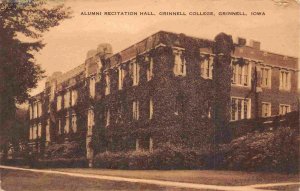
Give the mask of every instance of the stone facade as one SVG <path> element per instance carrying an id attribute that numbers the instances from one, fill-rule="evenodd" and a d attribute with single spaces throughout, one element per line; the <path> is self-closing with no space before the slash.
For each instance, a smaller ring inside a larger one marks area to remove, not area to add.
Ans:
<path id="1" fill-rule="evenodd" d="M 34 151 L 41 153 L 49 144 L 75 140 L 81 141 L 86 149 L 87 158 L 92 161 L 94 153 L 109 151 L 132 150 L 153 150 L 161 144 L 168 142 L 190 146 L 204 146 L 212 140 L 211 135 L 214 125 L 214 118 L 217 114 L 213 100 L 217 93 L 212 90 L 220 91 L 215 86 L 214 80 L 223 70 L 227 70 L 232 77 L 226 108 L 231 115 L 226 117 L 232 121 L 250 118 L 262 117 L 283 114 L 297 109 L 297 87 L 298 73 L 297 58 L 280 55 L 260 50 L 260 43 L 253 41 L 247 46 L 242 38 L 235 43 L 234 52 L 229 51 L 228 64 L 224 64 L 224 52 L 228 51 L 226 48 L 220 52 L 216 51 L 216 41 L 202 39 L 161 31 L 145 39 L 114 55 L 110 44 L 102 44 L 95 50 L 89 51 L 85 63 L 64 74 L 56 73 L 47 80 L 45 91 L 31 98 L 29 110 L 30 120 L 29 144 Z M 217 59 L 221 64 L 219 69 L 213 69 Z"/>

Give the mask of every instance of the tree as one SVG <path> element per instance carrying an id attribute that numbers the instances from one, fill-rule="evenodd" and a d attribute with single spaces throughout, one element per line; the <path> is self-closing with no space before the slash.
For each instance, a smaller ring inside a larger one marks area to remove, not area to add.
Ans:
<path id="1" fill-rule="evenodd" d="M 25 102 L 29 97 L 30 90 L 36 87 L 38 81 L 44 77 L 44 72 L 39 65 L 36 64 L 34 58 L 34 53 L 40 51 L 44 46 L 41 40 L 42 35 L 51 28 L 59 25 L 62 20 L 70 18 L 71 12 L 70 8 L 66 7 L 62 4 L 58 5 L 50 4 L 42 0 L 21 0 L 17 1 L 9 0 L 2 0 L 0 3 L 0 135 L 1 145 L 4 149 L 11 136 L 10 133 L 14 123 L 16 114 L 16 104 Z M 24 40 L 25 39 L 31 40 L 28 42 L 24 42 L 20 40 L 22 35 Z"/>
<path id="2" fill-rule="evenodd" d="M 219 33 L 215 38 L 215 45 L 213 48 L 213 53 L 217 55 L 214 57 L 213 76 L 214 108 L 213 111 L 214 111 L 213 118 L 215 125 L 215 143 L 220 143 L 229 142 L 231 139 L 231 133 L 229 125 L 230 117 L 230 110 L 231 100 L 230 96 L 231 88 L 231 84 L 232 70 L 230 65 L 231 63 L 231 54 L 235 49 L 233 41 L 231 36 L 224 33 Z"/>

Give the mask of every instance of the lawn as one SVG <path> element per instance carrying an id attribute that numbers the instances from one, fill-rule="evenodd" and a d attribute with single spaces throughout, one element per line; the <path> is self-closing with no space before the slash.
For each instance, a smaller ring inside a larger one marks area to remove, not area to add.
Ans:
<path id="1" fill-rule="evenodd" d="M 0 169 L 0 180 L 1 178 L 0 186 L 0 190 L 4 189 L 6 191 L 42 191 L 46 190 L 57 191 L 87 191 L 85 190 L 92 191 L 115 191 L 119 190 L 126 191 L 187 191 L 192 189 L 184 189 L 169 187 L 165 187 L 153 185 L 146 184 L 132 183 L 111 181 L 107 181 L 94 179 L 74 177 L 41 173 L 20 171 L 16 170 L 8 170 Z"/>
<path id="2" fill-rule="evenodd" d="M 204 170 L 119 170 L 97 169 L 79 168 L 73 169 L 52 169 L 59 171 L 79 173 L 92 174 L 114 176 L 133 178 L 148 179 L 164 180 L 182 182 L 194 183 L 214 185 L 241 186 L 255 184 L 271 183 L 286 182 L 299 182 L 299 174 L 290 174 L 268 173 L 250 172 L 228 171 Z"/>

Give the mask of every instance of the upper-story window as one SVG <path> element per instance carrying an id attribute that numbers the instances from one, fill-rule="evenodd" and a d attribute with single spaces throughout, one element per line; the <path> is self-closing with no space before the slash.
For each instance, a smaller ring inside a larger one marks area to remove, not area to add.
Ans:
<path id="1" fill-rule="evenodd" d="M 153 64 L 153 58 L 151 57 L 149 58 L 150 60 L 147 70 L 147 81 L 150 81 L 153 77 L 153 66 L 154 62 Z"/>
<path id="2" fill-rule="evenodd" d="M 267 102 L 262 102 L 262 117 L 266 117 L 271 116 L 271 103 Z"/>
<path id="3" fill-rule="evenodd" d="M 201 75 L 202 77 L 208 79 L 212 79 L 213 62 L 213 57 L 208 57 L 210 58 L 205 58 L 201 64 L 200 62 Z"/>
<path id="4" fill-rule="evenodd" d="M 30 103 L 29 108 L 29 118 L 32 119 L 33 115 L 32 109 L 32 105 Z"/>
<path id="5" fill-rule="evenodd" d="M 118 88 L 120 91 L 123 87 L 123 83 L 125 75 L 125 72 L 121 65 L 118 67 Z"/>
<path id="6" fill-rule="evenodd" d="M 95 96 L 95 84 L 96 82 L 95 77 L 91 77 L 90 80 L 89 87 L 90 93 L 90 95 L 93 99 Z"/>
<path id="7" fill-rule="evenodd" d="M 139 118 L 139 101 L 133 101 L 133 118 L 134 120 L 138 120 Z"/>
<path id="8" fill-rule="evenodd" d="M 177 76 L 185 76 L 186 74 L 186 62 L 184 58 L 183 57 L 181 52 L 174 52 L 175 56 L 174 63 L 175 61 L 174 66 L 174 74 Z"/>
<path id="9" fill-rule="evenodd" d="M 262 67 L 261 70 L 261 83 L 262 87 L 267 87 L 271 88 L 271 68 L 266 67 Z"/>
<path id="10" fill-rule="evenodd" d="M 285 70 L 281 70 L 280 73 L 280 84 L 279 89 L 284 90 L 290 90 L 291 86 L 291 74 L 290 72 Z"/>
<path id="11" fill-rule="evenodd" d="M 78 96 L 78 94 L 77 90 L 72 90 L 71 93 L 71 105 L 74 106 L 76 104 Z"/>
<path id="12" fill-rule="evenodd" d="M 281 115 L 285 115 L 285 114 L 290 112 L 291 110 L 291 109 L 290 105 L 284 104 L 280 104 L 279 107 L 279 114 Z"/>
<path id="13" fill-rule="evenodd" d="M 137 62 L 135 60 L 132 65 L 132 68 L 133 72 L 132 70 L 133 78 L 133 85 L 138 85 L 139 83 L 139 76 L 140 78 L 139 74 L 140 68 Z"/>
<path id="14" fill-rule="evenodd" d="M 70 104 L 70 91 L 67 91 L 65 95 L 64 96 L 64 108 L 69 108 Z"/>
<path id="15" fill-rule="evenodd" d="M 109 126 L 110 124 L 110 110 L 108 107 L 105 112 L 105 120 L 106 126 Z"/>
<path id="16" fill-rule="evenodd" d="M 233 63 L 232 65 L 233 73 L 232 80 L 232 84 L 234 84 L 244 86 L 249 86 L 250 84 L 250 68 L 249 64 L 244 64 L 242 65 Z"/>
<path id="17" fill-rule="evenodd" d="M 110 79 L 109 74 L 106 74 L 105 77 L 106 84 L 105 89 L 105 95 L 111 94 L 110 93 Z"/>
<path id="18" fill-rule="evenodd" d="M 152 119 L 153 117 L 153 108 L 154 110 L 153 105 L 153 99 L 154 98 L 150 97 L 149 102 L 149 119 Z"/>
<path id="19" fill-rule="evenodd" d="M 41 117 L 42 115 L 42 103 L 40 100 L 37 104 L 38 110 L 38 117 Z"/>
<path id="20" fill-rule="evenodd" d="M 37 118 L 38 116 L 38 106 L 36 101 L 33 105 L 33 118 Z"/>
<path id="21" fill-rule="evenodd" d="M 62 108 L 62 97 L 60 94 L 57 98 L 57 111 L 61 110 Z"/>
<path id="22" fill-rule="evenodd" d="M 251 104 L 250 103 L 250 99 L 241 98 L 233 97 L 231 99 L 231 120 L 237 120 L 246 119 L 250 118 L 251 112 L 250 108 Z"/>

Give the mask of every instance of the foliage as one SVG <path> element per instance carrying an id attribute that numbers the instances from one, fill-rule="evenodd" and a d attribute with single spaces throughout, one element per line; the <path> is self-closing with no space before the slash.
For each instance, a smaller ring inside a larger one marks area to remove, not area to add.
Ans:
<path id="1" fill-rule="evenodd" d="M 67 158 L 75 158 L 84 157 L 84 151 L 80 144 L 76 142 L 64 142 L 66 143 L 57 144 L 53 144 L 48 147 L 47 148 L 45 152 L 45 158 L 48 159 Z"/>
<path id="2" fill-rule="evenodd" d="M 220 149 L 220 154 L 224 156 L 223 164 L 222 162 L 221 166 L 230 169 L 240 170 L 263 171 L 269 171 L 292 172 L 297 172 L 299 168 L 299 143 L 300 145 L 299 135 L 296 129 L 292 129 L 288 127 L 283 126 L 271 132 L 267 132 L 259 133 L 260 132 L 249 133 L 246 135 L 239 138 L 235 139 L 230 143 L 222 146 Z"/>
<path id="3" fill-rule="evenodd" d="M 140 151 L 118 152 L 115 153 L 111 152 L 106 152 L 100 153 L 95 156 L 94 163 L 95 167 L 117 169 L 115 168 L 122 169 L 196 169 L 205 167 L 205 156 L 206 156 L 204 151 L 201 152 L 197 150 L 175 146 L 171 144 L 166 144 L 161 147 L 157 149 L 152 152 L 146 151 Z"/>
<path id="4" fill-rule="evenodd" d="M 32 167 L 39 168 L 64 168 L 68 167 L 77 168 L 87 167 L 88 165 L 88 163 L 85 157 L 79 157 L 77 158 L 65 158 L 47 159 L 42 159 L 38 160 L 33 163 L 31 163 L 32 165 Z"/>
<path id="5" fill-rule="evenodd" d="M 34 52 L 38 52 L 44 45 L 41 41 L 42 34 L 51 28 L 60 24 L 60 21 L 70 17 L 70 10 L 61 5 L 52 6 L 41 0 L 31 1 L 27 1 L 23 3 L 7 0 L 0 1 L 0 83 L 0 121 L 1 139 L 5 142 L 13 136 L 9 133 L 8 129 L 12 127 L 15 116 L 16 102 L 23 103 L 29 96 L 29 91 L 37 86 L 37 82 L 42 78 L 44 72 L 39 65 L 36 64 L 34 58 Z"/>

